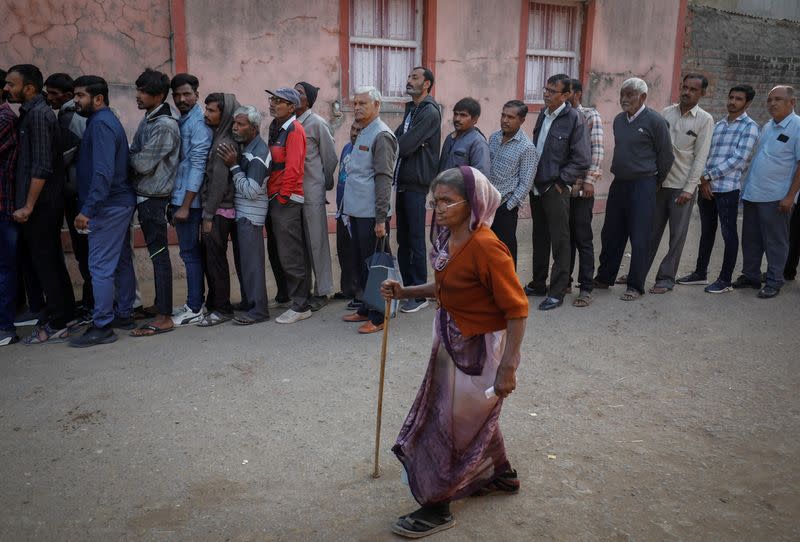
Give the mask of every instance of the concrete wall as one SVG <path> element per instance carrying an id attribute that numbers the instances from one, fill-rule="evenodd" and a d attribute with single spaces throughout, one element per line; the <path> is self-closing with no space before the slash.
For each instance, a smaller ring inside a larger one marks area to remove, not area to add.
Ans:
<path id="1" fill-rule="evenodd" d="M 588 87 L 584 93 L 584 102 L 596 106 L 603 119 L 606 149 L 603 181 L 598 187 L 599 193 L 606 193 L 611 180 L 610 167 L 613 151 L 612 120 L 619 112 L 619 90 L 622 82 L 629 77 L 639 77 L 647 82 L 649 89 L 647 104 L 658 111 L 670 103 L 670 95 L 673 88 L 672 78 L 675 61 L 675 50 L 680 0 L 666 0 L 642 2 L 621 2 L 613 0 L 596 0 L 596 14 L 590 58 L 586 60 L 590 68 Z"/>
<path id="2" fill-rule="evenodd" d="M 729 88 L 737 84 L 749 84 L 756 89 L 757 95 L 748 113 L 761 125 L 770 118 L 766 110 L 766 96 L 770 89 L 778 84 L 790 84 L 800 89 L 800 23 L 782 20 L 764 19 L 719 11 L 710 7 L 694 6 L 689 9 L 687 21 L 687 37 L 684 43 L 683 71 L 702 71 L 708 78 L 710 83 L 708 95 L 702 104 L 717 120 L 727 114 L 725 107 Z"/>
<path id="3" fill-rule="evenodd" d="M 0 0 L 0 13 L 4 19 L 0 36 L 0 66 L 7 68 L 16 63 L 32 63 L 37 65 L 45 75 L 56 72 L 65 72 L 75 77 L 82 74 L 95 74 L 104 77 L 110 83 L 110 102 L 119 113 L 128 132 L 132 136 L 141 113 L 136 108 L 133 82 L 146 66 L 167 71 L 171 70 L 170 21 L 169 4 L 164 0 L 137 0 L 133 2 L 90 2 L 78 0 L 65 0 L 58 2 L 43 0 Z"/>

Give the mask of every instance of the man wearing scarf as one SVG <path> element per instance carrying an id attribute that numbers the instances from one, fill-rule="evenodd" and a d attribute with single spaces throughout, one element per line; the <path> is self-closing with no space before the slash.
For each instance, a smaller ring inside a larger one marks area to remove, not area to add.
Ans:
<path id="1" fill-rule="evenodd" d="M 320 89 L 306 82 L 299 82 L 294 87 L 300 97 L 300 106 L 296 108 L 297 119 L 304 128 L 306 135 L 306 151 L 303 187 L 305 200 L 303 205 L 306 242 L 315 279 L 314 284 L 313 295 L 309 302 L 312 311 L 318 310 L 327 304 L 328 296 L 333 293 L 333 281 L 327 221 L 326 201 L 325 192 L 333 188 L 334 174 L 338 161 L 331 129 L 328 123 L 319 115 L 311 111 Z"/>

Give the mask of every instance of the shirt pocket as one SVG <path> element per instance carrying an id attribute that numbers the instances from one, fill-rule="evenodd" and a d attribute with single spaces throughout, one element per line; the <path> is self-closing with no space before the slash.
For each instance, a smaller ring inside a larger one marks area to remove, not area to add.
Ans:
<path id="1" fill-rule="evenodd" d="M 672 134 L 671 133 L 673 146 L 678 150 L 685 151 L 692 151 L 694 147 L 697 137 L 689 134 L 690 128 L 684 128 Z"/>
<path id="2" fill-rule="evenodd" d="M 458 149 L 453 152 L 453 161 L 456 166 L 465 166 L 469 165 L 468 162 L 468 157 L 466 151 L 462 149 Z"/>

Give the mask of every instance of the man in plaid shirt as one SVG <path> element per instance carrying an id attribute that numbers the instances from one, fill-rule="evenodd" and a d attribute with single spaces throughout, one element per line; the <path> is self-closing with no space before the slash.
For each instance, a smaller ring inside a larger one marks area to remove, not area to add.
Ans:
<path id="1" fill-rule="evenodd" d="M 591 151 L 591 163 L 585 177 L 576 181 L 572 188 L 570 204 L 570 272 L 569 285 L 572 286 L 572 276 L 575 265 L 575 255 L 577 250 L 579 263 L 578 280 L 580 294 L 572 301 L 575 307 L 585 307 L 591 304 L 593 287 L 594 261 L 592 222 L 594 201 L 594 186 L 602 178 L 601 166 L 604 155 L 602 120 L 597 109 L 581 106 L 582 84 L 578 79 L 571 79 L 572 93 L 568 101 L 586 118 Z"/>
<path id="2" fill-rule="evenodd" d="M 17 152 L 17 116 L 6 101 L 5 92 L 0 88 L 0 255 L 0 326 L 0 346 L 12 344 L 18 341 L 14 326 L 15 306 L 17 286 L 17 263 L 16 259 L 17 249 L 18 230 L 13 218 L 15 190 L 14 182 Z M 0 81 L 5 85 L 6 72 L 0 69 Z"/>
<path id="3" fill-rule="evenodd" d="M 716 235 L 718 220 L 724 244 L 723 264 L 718 279 L 704 289 L 709 293 L 722 293 L 732 291 L 731 281 L 738 254 L 739 240 L 737 229 L 737 220 L 742 176 L 749 164 L 759 135 L 759 126 L 745 113 L 755 95 L 754 89 L 746 84 L 730 88 L 727 104 L 728 116 L 716 123 L 713 133 L 710 152 L 700 184 L 698 203 L 701 222 L 701 235 L 696 266 L 693 272 L 676 280 L 680 284 L 706 284 L 708 266 Z"/>

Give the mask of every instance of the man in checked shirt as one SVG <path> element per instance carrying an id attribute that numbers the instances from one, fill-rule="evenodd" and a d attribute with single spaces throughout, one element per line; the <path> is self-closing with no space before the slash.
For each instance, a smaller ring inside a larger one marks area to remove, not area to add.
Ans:
<path id="1" fill-rule="evenodd" d="M 508 246 L 516 267 L 517 257 L 517 247 L 516 232 L 519 207 L 532 185 L 539 158 L 536 148 L 521 128 L 526 119 L 528 108 L 524 103 L 518 100 L 513 100 L 506 103 L 503 107 L 500 120 L 501 129 L 493 133 L 489 139 L 490 169 L 488 177 L 490 182 L 501 193 L 501 203 L 495 214 L 491 229 L 500 240 Z"/>
<path id="2" fill-rule="evenodd" d="M 582 84 L 578 79 L 571 79 L 572 94 L 568 99 L 571 105 L 583 115 L 587 124 L 587 133 L 590 139 L 591 163 L 585 177 L 576 181 L 572 188 L 570 203 L 570 242 L 571 246 L 569 287 L 572 287 L 572 275 L 574 270 L 577 250 L 578 258 L 578 282 L 580 293 L 573 301 L 573 307 L 588 307 L 592 301 L 594 266 L 594 254 L 592 224 L 595 184 L 599 182 L 602 174 L 601 166 L 604 155 L 602 119 L 595 108 L 581 106 Z"/>

